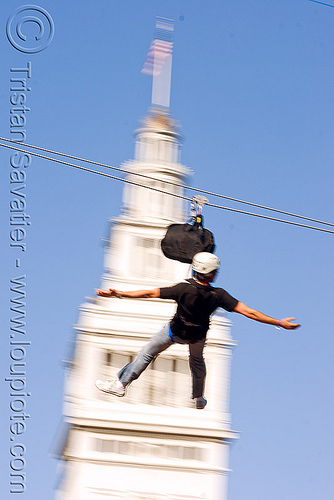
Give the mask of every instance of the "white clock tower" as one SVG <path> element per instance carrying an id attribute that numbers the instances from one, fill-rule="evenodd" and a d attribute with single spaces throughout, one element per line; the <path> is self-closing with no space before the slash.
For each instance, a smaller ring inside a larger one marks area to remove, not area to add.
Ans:
<path id="1" fill-rule="evenodd" d="M 58 442 L 63 470 L 56 495 L 56 500 L 100 500 L 104 499 L 135 500 L 226 500 L 230 443 L 238 436 L 231 428 L 229 409 L 229 389 L 231 354 L 234 343 L 231 337 L 230 324 L 222 312 L 218 312 L 212 319 L 205 350 L 207 373 L 205 396 L 209 400 L 205 410 L 195 410 L 191 394 L 187 346 L 175 344 L 161 354 L 147 370 L 130 386 L 126 397 L 120 398 L 101 393 L 93 386 L 96 378 L 113 378 L 121 367 L 132 360 L 140 349 L 173 315 L 175 305 L 173 301 L 154 299 L 124 299 L 91 297 L 80 308 L 74 357 L 66 376 L 64 403 L 64 424 L 63 443 Z M 167 183 L 184 184 L 191 171 L 180 163 L 181 138 L 178 125 L 165 111 L 153 109 L 136 132 L 135 158 L 122 165 L 127 171 L 126 179 L 136 184 L 125 184 L 122 214 L 114 220 L 105 257 L 105 272 L 102 278 L 101 288 L 131 289 L 169 286 L 189 276 L 189 266 L 168 259 L 161 253 L 160 242 L 168 225 L 173 222 L 183 222 L 185 218 L 181 199 L 167 193 L 183 194 L 180 187 Z M 145 174 L 146 179 L 135 174 Z M 149 190 L 152 186 L 160 191 Z"/>

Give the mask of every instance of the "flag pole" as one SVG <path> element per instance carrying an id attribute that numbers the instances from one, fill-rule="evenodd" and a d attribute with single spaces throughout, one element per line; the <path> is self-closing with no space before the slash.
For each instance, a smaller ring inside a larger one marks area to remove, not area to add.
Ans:
<path id="1" fill-rule="evenodd" d="M 173 34 L 174 30 L 174 21 L 171 19 L 161 17 L 157 17 L 154 39 L 151 43 L 149 51 L 141 73 L 147 74 L 152 76 L 152 91 L 151 102 L 153 106 L 157 106 L 163 108 L 169 108 L 170 104 L 171 77 L 172 63 Z"/>

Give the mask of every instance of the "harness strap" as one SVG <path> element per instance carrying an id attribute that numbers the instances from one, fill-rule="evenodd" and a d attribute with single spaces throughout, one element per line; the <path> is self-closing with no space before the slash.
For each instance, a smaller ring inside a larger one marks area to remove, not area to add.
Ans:
<path id="1" fill-rule="evenodd" d="M 172 342 L 175 342 L 173 336 L 170 325 L 169 323 L 168 333 L 168 337 L 169 336 Z"/>

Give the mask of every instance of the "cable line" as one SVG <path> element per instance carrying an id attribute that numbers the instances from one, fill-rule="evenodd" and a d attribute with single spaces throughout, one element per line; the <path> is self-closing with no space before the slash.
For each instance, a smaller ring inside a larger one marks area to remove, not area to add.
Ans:
<path id="1" fill-rule="evenodd" d="M 101 172 L 60 160 L 60 159 L 53 158 L 23 149 L 5 144 L 0 144 L 0 146 L 17 151 L 32 155 L 44 159 L 65 165 L 78 169 L 123 182 L 168 195 L 189 201 L 193 199 L 176 193 L 172 193 L 152 186 L 146 186 L 137 182 L 115 176 L 102 172 Z M 206 205 L 211 207 L 234 212 L 247 215 L 269 220 L 292 225 L 328 233 L 334 234 L 334 231 L 326 229 L 285 220 L 245 211 L 210 203 L 206 203 Z M 180 187 L 184 187 L 176 183 L 168 183 Z M 148 177 L 150 179 L 157 180 L 156 178 Z M 129 173 L 125 169 L 124 172 Z M 188 189 L 192 189 L 191 187 L 187 187 Z M 147 177 L 146 175 L 141 177 Z M 205 192 L 204 190 L 199 192 Z"/>
<path id="2" fill-rule="evenodd" d="M 193 199 L 182 195 L 171 193 L 165 190 L 145 185 L 138 182 L 133 181 L 102 172 L 101 172 L 67 162 L 63 161 L 59 159 L 53 158 L 33 152 L 28 151 L 20 148 L 0 143 L 0 146 L 35 156 L 44 159 L 65 165 L 78 169 L 92 173 L 123 182 L 141 187 L 146 189 L 150 189 L 159 192 L 190 201 Z M 176 185 L 180 187 L 177 183 Z"/>
<path id="3" fill-rule="evenodd" d="M 332 234 L 334 234 L 334 231 L 322 228 L 320 228 L 299 223 L 285 220 L 263 215 L 245 211 L 240 210 L 209 203 L 206 203 L 206 206 L 210 206 L 214 208 L 225 209 L 223 210 L 232 211 L 238 213 L 261 218 L 269 220 L 292 225 L 320 231 Z"/>
<path id="4" fill-rule="evenodd" d="M 172 182 L 172 181 L 165 180 L 164 182 L 173 186 L 176 186 L 183 189 L 189 190 L 213 196 L 239 203 L 274 212 L 312 222 L 319 224 L 326 225 L 334 227 L 334 223 L 327 222 L 304 216 L 262 205 L 221 194 L 193 187 Z M 129 171 L 125 169 L 94 161 L 48 149 L 28 144 L 24 144 L 24 146 L 68 158 L 103 167 L 144 178 L 150 180 L 156 181 L 157 179 L 148 175 Z M 20 142 L 5 138 L 0 137 L 0 140 L 17 144 L 22 145 Z M 5 143 L 0 145 L 6 147 Z"/>

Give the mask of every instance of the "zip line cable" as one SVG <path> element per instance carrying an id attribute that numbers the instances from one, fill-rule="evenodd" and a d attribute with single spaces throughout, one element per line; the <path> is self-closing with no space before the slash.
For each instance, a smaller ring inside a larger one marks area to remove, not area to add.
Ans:
<path id="1" fill-rule="evenodd" d="M 334 223 L 325 222 L 312 218 L 300 215 L 254 203 L 220 194 L 197 188 L 172 182 L 166 180 L 165 183 L 174 186 L 189 190 L 225 199 L 239 203 L 270 211 L 312 222 L 329 226 L 334 227 Z M 24 146 L 34 149 L 76 160 L 114 170 L 144 178 L 150 180 L 156 181 L 157 179 L 147 175 L 128 171 L 119 167 L 116 167 L 102 163 L 63 153 L 33 145 L 28 144 L 24 144 Z M 20 142 L 5 138 L 0 137 L 0 140 L 20 145 L 23 145 Z M 4 144 L 0 144 L 0 146 L 8 147 Z M 27 154 L 33 154 L 32 152 Z"/>
<path id="2" fill-rule="evenodd" d="M 28 151 L 20 148 L 0 143 L 0 146 L 17 151 L 32 155 L 44 159 L 65 165 L 81 170 L 99 175 L 116 180 L 140 187 L 189 201 L 193 199 L 179 194 L 169 192 L 165 190 L 156 188 L 151 186 L 146 186 L 137 182 L 115 176 L 70 163 L 33 152 Z M 332 234 L 334 234 L 334 231 L 285 220 L 245 211 L 210 203 L 206 203 L 206 205 L 211 207 L 234 212 L 247 215 L 269 220 L 315 230 Z M 184 187 L 176 183 L 168 183 L 180 187 Z M 156 181 L 156 179 L 148 176 L 142 176 L 147 177 Z M 334 225 L 329 223 L 323 223 L 325 224 Z M 191 187 L 187 187 L 187 189 L 192 189 Z M 124 172 L 129 173 L 125 169 Z M 199 192 L 205 192 L 204 190 Z M 116 167 L 111 167 L 116 169 Z"/>
<path id="3" fill-rule="evenodd" d="M 334 8 L 334 5 L 330 4 L 315 0 L 309 0 L 309 1 L 322 5 Z"/>
<path id="4" fill-rule="evenodd" d="M 174 193 L 170 193 L 164 190 L 149 186 L 146 186 L 137 182 L 126 179 L 102 172 L 90 169 L 89 168 L 77 165 L 57 159 L 53 158 L 33 152 L 30 152 L 26 150 L 12 146 L 6 145 L 0 143 L 0 146 L 24 153 L 33 155 L 37 157 L 72 167 L 78 169 L 92 173 L 123 182 L 141 187 L 146 189 L 150 189 L 162 193 L 187 200 L 192 202 L 192 198 L 181 195 Z"/>

